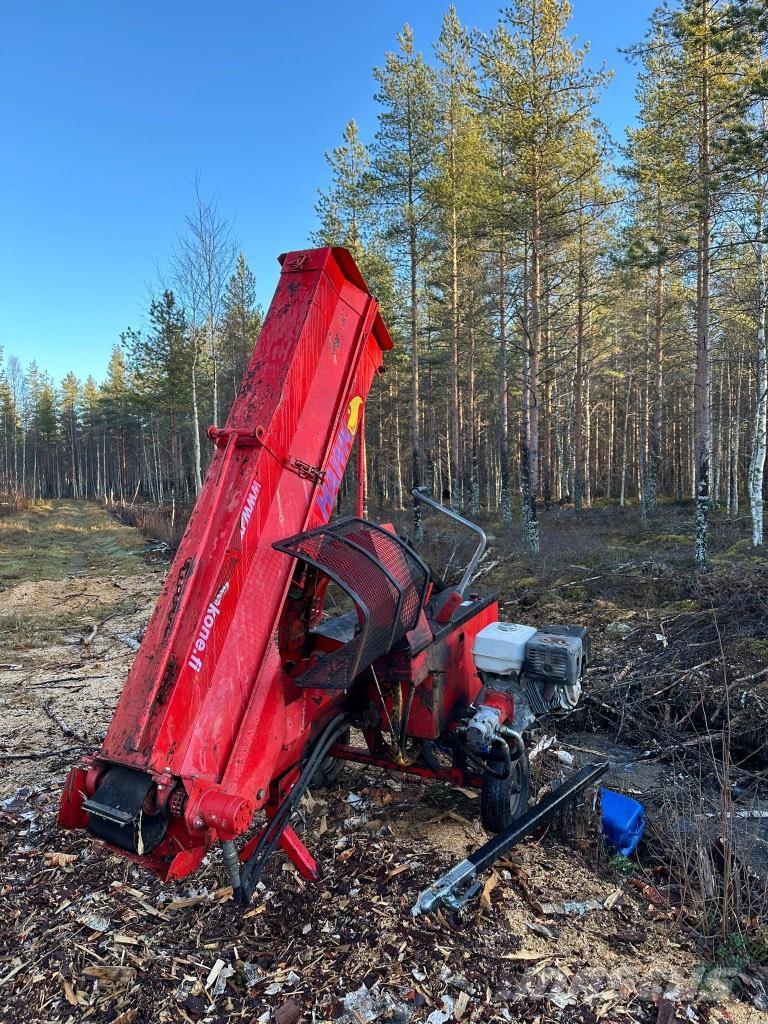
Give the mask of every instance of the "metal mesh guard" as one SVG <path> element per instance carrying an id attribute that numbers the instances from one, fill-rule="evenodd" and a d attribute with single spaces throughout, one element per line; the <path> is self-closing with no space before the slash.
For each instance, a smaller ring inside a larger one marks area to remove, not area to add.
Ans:
<path id="1" fill-rule="evenodd" d="M 393 647 L 409 631 L 415 627 L 425 598 L 429 577 L 428 567 L 399 537 L 379 526 L 362 519 L 351 517 L 275 543 L 274 548 L 318 568 L 347 592 L 355 603 L 361 615 L 361 626 L 355 638 L 338 650 L 322 656 L 317 665 L 295 680 L 299 685 L 320 688 L 346 689 L 360 672 Z"/>

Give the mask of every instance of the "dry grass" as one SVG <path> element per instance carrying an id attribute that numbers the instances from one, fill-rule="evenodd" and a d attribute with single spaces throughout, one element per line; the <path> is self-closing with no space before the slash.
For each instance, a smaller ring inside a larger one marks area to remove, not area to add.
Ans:
<path id="1" fill-rule="evenodd" d="M 25 511 L 37 504 L 31 499 L 18 490 L 11 491 L 0 491 L 0 516 L 10 515 L 18 512 Z"/>
<path id="2" fill-rule="evenodd" d="M 164 543 L 170 551 L 175 551 L 181 540 L 193 506 L 172 506 L 167 504 L 160 507 L 149 504 L 132 504 L 122 503 L 110 506 L 109 510 L 120 523 L 136 528 L 146 537 Z"/>
<path id="3" fill-rule="evenodd" d="M 99 576 L 117 572 L 124 575 L 147 571 L 140 553 L 145 544 L 140 534 L 125 530 L 94 502 L 72 501 L 48 501 L 36 504 L 28 509 L 0 518 L 0 587 L 31 580 L 55 579 L 84 574 Z"/>

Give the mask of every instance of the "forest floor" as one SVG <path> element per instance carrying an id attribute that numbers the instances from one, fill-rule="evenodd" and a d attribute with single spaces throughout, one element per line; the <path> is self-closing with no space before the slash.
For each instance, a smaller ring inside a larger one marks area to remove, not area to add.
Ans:
<path id="1" fill-rule="evenodd" d="M 690 510 L 671 505 L 645 525 L 634 510 L 554 511 L 542 518 L 543 555 L 533 562 L 516 543 L 493 535 L 476 586 L 500 590 L 501 618 L 530 623 L 581 621 L 592 628 L 595 655 L 582 710 L 559 728 L 562 748 L 583 762 L 598 753 L 612 760 L 609 786 L 641 798 L 650 814 L 646 839 L 633 859 L 612 858 L 597 842 L 564 842 L 553 832 L 522 845 L 489 876 L 482 901 L 456 919 L 412 920 L 409 910 L 420 890 L 484 839 L 475 800 L 466 792 L 346 765 L 337 791 L 314 792 L 303 801 L 300 827 L 325 868 L 319 888 L 309 888 L 279 856 L 265 874 L 263 890 L 245 915 L 232 907 L 218 855 L 187 881 L 167 887 L 78 834 L 56 830 L 59 789 L 70 763 L 101 740 L 166 568 L 147 539 L 91 503 L 54 501 L 0 520 L 0 705 L 3 718 L 0 749 L 0 1020 L 149 1024 L 158 1021 L 396 1022 L 499 1021 L 768 1021 L 768 938 L 764 881 L 768 857 L 765 724 L 768 702 L 768 565 L 748 546 L 746 522 L 713 521 L 711 571 L 696 575 L 690 567 Z M 552 750 L 534 762 L 533 792 L 565 769 Z M 461 555 L 435 525 L 427 554 L 453 562 Z"/>

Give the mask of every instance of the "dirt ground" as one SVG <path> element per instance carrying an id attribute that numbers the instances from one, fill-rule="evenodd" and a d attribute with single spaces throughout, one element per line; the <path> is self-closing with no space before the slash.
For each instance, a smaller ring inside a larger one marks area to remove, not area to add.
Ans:
<path id="1" fill-rule="evenodd" d="M 254 906 L 245 912 L 233 908 L 217 854 L 192 878 L 167 887 L 78 834 L 58 831 L 55 821 L 60 786 L 70 763 L 101 740 L 160 584 L 164 565 L 152 561 L 151 543 L 92 504 L 54 501 L 35 511 L 0 521 L 0 705 L 2 709 L 0 808 L 0 1021 L 147 1023 L 159 1021 L 395 1022 L 603 1021 L 764 1021 L 767 1014 L 731 997 L 741 968 L 711 965 L 653 879 L 612 861 L 592 837 L 578 845 L 550 832 L 521 846 L 488 877 L 482 900 L 458 918 L 413 919 L 409 911 L 421 889 L 483 841 L 476 799 L 438 784 L 397 778 L 356 766 L 345 766 L 338 790 L 313 792 L 303 801 L 298 829 L 324 866 L 320 886 L 309 887 L 279 855 L 269 867 Z M 588 759 L 604 739 L 587 727 L 565 739 L 577 758 Z M 650 766 L 634 776 L 629 788 L 671 784 L 668 768 Z M 564 768 L 548 753 L 536 764 L 532 790 Z M 508 609 L 518 600 L 514 585 L 507 592 Z"/>
<path id="2" fill-rule="evenodd" d="M 105 729 L 162 580 L 162 564 L 153 565 L 142 553 L 152 546 L 137 532 L 126 528 L 92 503 L 52 502 L 17 516 L 0 519 L 0 634 L 3 639 L 0 667 L 0 704 L 4 712 L 0 746 L 4 770 L 0 783 L 0 796 L 11 793 L 21 785 L 46 785 L 64 764 L 62 750 L 74 755 L 77 747 L 97 743 Z"/>

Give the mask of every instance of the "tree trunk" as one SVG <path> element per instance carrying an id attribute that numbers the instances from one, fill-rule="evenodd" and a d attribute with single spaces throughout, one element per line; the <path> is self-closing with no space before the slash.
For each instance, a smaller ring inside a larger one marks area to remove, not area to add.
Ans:
<path id="1" fill-rule="evenodd" d="M 543 446 L 541 462 L 542 492 L 544 508 L 548 510 L 551 506 L 552 496 L 552 462 L 553 454 L 552 431 L 552 378 L 553 368 L 551 327 L 549 312 L 549 283 L 547 279 L 545 286 L 543 305 L 544 312 L 542 363 L 543 425 Z"/>
<path id="2" fill-rule="evenodd" d="M 582 510 L 584 495 L 584 323 L 584 298 L 585 282 L 583 217 L 580 212 L 578 247 L 577 276 L 576 362 L 574 381 L 574 468 L 573 503 L 576 510 Z"/>
<path id="3" fill-rule="evenodd" d="M 696 436 L 696 529 L 694 557 L 697 567 L 706 565 L 710 498 L 711 431 L 710 398 L 711 378 L 710 348 L 711 240 L 710 177 L 710 133 L 708 61 L 709 53 L 706 35 L 709 25 L 709 0 L 701 0 L 705 32 L 701 44 L 701 79 L 699 169 L 699 232 L 695 396 Z"/>
<path id="4" fill-rule="evenodd" d="M 197 336 L 193 334 L 193 356 L 191 370 L 191 392 L 193 419 L 193 447 L 195 490 L 196 496 L 200 493 L 202 486 L 201 453 L 199 417 L 196 372 L 198 352 Z M 214 417 L 214 423 L 218 422 Z"/>
<path id="5" fill-rule="evenodd" d="M 644 495 L 646 514 L 651 515 L 656 511 L 661 470 L 661 450 L 664 342 L 663 333 L 664 295 L 664 277 L 663 268 L 659 262 L 656 268 L 654 295 L 654 350 L 649 425 L 649 454 L 646 475 L 646 483 Z"/>
<path id="6" fill-rule="evenodd" d="M 632 383 L 632 365 L 630 359 L 627 376 L 627 384 L 625 398 L 622 437 L 622 457 L 620 477 L 620 497 L 619 502 L 622 509 L 625 505 L 626 493 L 626 481 L 628 461 L 628 450 L 630 407 Z"/>
<path id="7" fill-rule="evenodd" d="M 764 216 L 762 202 L 758 202 L 757 262 L 758 280 L 756 397 L 753 444 L 749 472 L 749 492 L 752 523 L 752 538 L 754 547 L 763 545 L 763 516 L 764 512 L 763 497 L 768 401 L 768 361 L 766 349 L 766 311 L 768 304 L 768 290 L 766 280 L 765 255 L 763 242 Z"/>
<path id="8" fill-rule="evenodd" d="M 732 433 L 731 454 L 730 458 L 731 472 L 731 491 L 730 514 L 734 517 L 738 515 L 740 503 L 739 488 L 739 469 L 742 407 L 743 369 L 743 356 L 739 353 L 737 364 L 735 400 L 735 414 Z"/>
<path id="9" fill-rule="evenodd" d="M 410 272 L 410 324 L 411 346 L 411 393 L 412 467 L 412 488 L 421 487 L 421 445 L 418 331 L 418 313 L 417 238 L 412 183 L 409 183 L 409 250 Z M 414 535 L 416 540 L 421 540 L 423 535 L 421 504 L 413 499 Z"/>
<path id="10" fill-rule="evenodd" d="M 505 238 L 500 239 L 499 260 L 498 314 L 499 322 L 498 383 L 498 446 L 500 470 L 501 500 L 501 517 L 505 526 L 510 526 L 512 518 L 511 495 L 509 481 L 508 400 L 507 363 L 507 319 Z"/>
<path id="11" fill-rule="evenodd" d="M 475 362 L 475 335 L 474 316 L 472 312 L 469 327 L 468 378 L 467 411 L 466 419 L 468 428 L 470 457 L 468 491 L 469 499 L 468 503 L 470 517 L 476 517 L 480 510 L 479 449 L 475 402 L 476 373 Z"/>
<path id="12" fill-rule="evenodd" d="M 451 407 L 450 422 L 452 435 L 448 439 L 451 485 L 451 505 L 456 511 L 463 505 L 463 497 L 461 493 L 461 461 L 460 457 L 461 447 L 460 429 L 459 340 L 460 327 L 459 312 L 458 232 L 456 204 L 453 204 L 451 212 L 451 280 L 452 325 L 451 344 Z M 454 148 L 452 146 L 452 161 L 455 161 Z"/>

